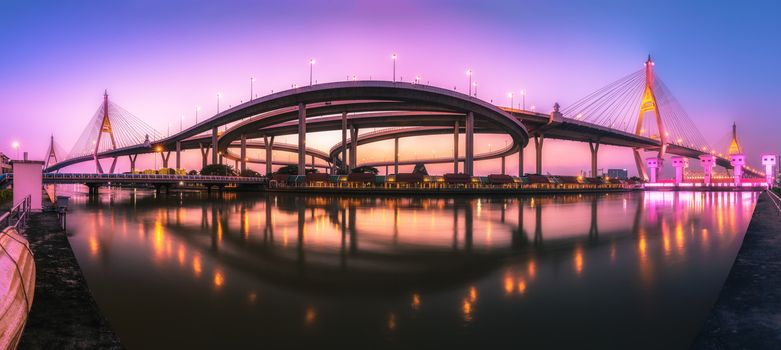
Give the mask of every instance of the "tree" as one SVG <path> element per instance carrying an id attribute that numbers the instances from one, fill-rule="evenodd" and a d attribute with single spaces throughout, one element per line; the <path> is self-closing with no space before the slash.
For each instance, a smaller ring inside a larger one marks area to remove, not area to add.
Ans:
<path id="1" fill-rule="evenodd" d="M 417 174 L 428 175 L 427 169 L 423 163 L 417 163 L 414 168 L 413 172 L 411 173 Z"/>
<path id="2" fill-rule="evenodd" d="M 212 164 L 204 167 L 201 171 L 201 175 L 229 176 L 236 176 L 236 172 L 231 166 L 222 164 Z"/>
<path id="3" fill-rule="evenodd" d="M 276 172 L 276 174 L 280 174 L 297 175 L 298 173 L 298 166 L 296 165 L 288 165 L 286 166 L 280 167 Z M 307 174 L 313 173 L 317 173 L 319 172 L 317 169 L 307 168 L 305 170 L 306 175 Z"/>
<path id="4" fill-rule="evenodd" d="M 194 170 L 192 170 L 188 172 L 188 175 L 198 175 L 198 171 Z"/>
<path id="5" fill-rule="evenodd" d="M 377 168 L 368 166 L 360 166 L 362 167 L 357 167 L 353 169 L 352 168 L 352 173 L 371 173 L 376 175 L 380 172 Z"/>
<path id="6" fill-rule="evenodd" d="M 240 173 L 240 176 L 245 177 L 260 177 L 261 175 L 261 174 L 253 170 L 249 169 L 246 169 Z"/>

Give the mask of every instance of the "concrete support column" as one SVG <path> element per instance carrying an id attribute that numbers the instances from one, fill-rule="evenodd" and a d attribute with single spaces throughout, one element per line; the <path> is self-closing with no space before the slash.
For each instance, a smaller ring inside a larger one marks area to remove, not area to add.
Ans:
<path id="1" fill-rule="evenodd" d="M 524 150 L 522 146 L 519 151 L 519 161 L 518 176 L 521 177 L 524 175 Z"/>
<path id="2" fill-rule="evenodd" d="M 743 167 L 746 163 L 744 154 L 734 154 L 730 156 L 730 163 L 733 167 L 733 173 L 734 185 L 737 187 L 742 186 Z"/>
<path id="3" fill-rule="evenodd" d="M 469 175 L 474 175 L 474 112 L 468 112 L 467 114 L 465 126 L 466 128 L 466 142 L 464 172 Z"/>
<path id="4" fill-rule="evenodd" d="M 650 158 L 646 159 L 646 163 L 649 170 L 649 182 L 653 183 L 657 182 L 657 178 L 659 171 L 663 164 L 663 160 L 661 158 L 657 158 L 653 157 L 655 158 Z"/>
<path id="5" fill-rule="evenodd" d="M 271 174 L 272 170 L 272 162 L 273 164 L 272 155 L 274 139 L 274 136 L 269 137 L 265 135 L 263 136 L 264 142 L 266 155 L 265 157 L 266 175 Z"/>
<path id="6" fill-rule="evenodd" d="M 681 184 L 684 180 L 684 169 L 688 167 L 688 160 L 684 157 L 676 156 L 671 158 L 672 164 L 675 169 L 675 184 L 677 185 Z"/>
<path id="7" fill-rule="evenodd" d="M 135 154 L 133 155 L 129 155 L 130 165 L 130 171 L 131 173 L 135 172 L 136 168 L 136 160 L 138 156 L 139 155 Z"/>
<path id="8" fill-rule="evenodd" d="M 166 151 L 168 152 L 160 152 L 160 153 L 162 160 L 163 168 L 168 168 L 168 161 L 170 157 L 170 151 Z"/>
<path id="9" fill-rule="evenodd" d="M 775 174 L 776 172 L 775 167 L 777 163 L 777 155 L 773 154 L 761 154 L 762 163 L 765 167 L 765 173 L 766 181 L 768 188 L 773 188 L 775 181 Z"/>
<path id="10" fill-rule="evenodd" d="M 501 158 L 501 174 L 505 174 L 505 166 L 506 158 L 507 157 L 503 156 Z"/>
<path id="11" fill-rule="evenodd" d="M 202 158 L 202 168 L 207 166 L 208 162 L 208 156 L 209 148 L 208 146 L 204 147 L 204 145 L 200 143 L 199 142 L 199 147 L 201 152 Z"/>
<path id="12" fill-rule="evenodd" d="M 350 133 L 351 137 L 350 146 L 350 169 L 355 169 L 357 166 L 357 144 L 358 132 L 358 128 L 351 124 Z"/>
<path id="13" fill-rule="evenodd" d="M 240 165 L 240 173 L 246 172 L 247 158 L 246 139 L 246 135 L 242 134 L 241 137 L 241 143 L 240 156 L 241 160 Z"/>
<path id="14" fill-rule="evenodd" d="M 699 156 L 701 166 L 702 166 L 703 170 L 703 179 L 705 185 L 710 185 L 712 181 L 711 180 L 713 168 L 716 164 L 716 158 L 714 155 L 707 154 Z"/>
<path id="15" fill-rule="evenodd" d="M 348 171 L 347 148 L 346 141 L 347 143 L 347 112 L 342 112 L 342 125 L 341 123 L 342 130 L 342 147 L 343 145 L 342 152 L 342 169 L 345 173 Z"/>
<path id="16" fill-rule="evenodd" d="M 544 140 L 544 136 L 543 134 L 539 134 L 534 136 L 536 156 L 536 174 L 538 175 L 542 175 L 542 151 Z"/>
<path id="17" fill-rule="evenodd" d="M 305 175 L 306 171 L 305 167 L 306 155 L 305 151 L 306 149 L 306 108 L 304 103 L 299 103 L 298 106 L 298 175 Z"/>
<path id="18" fill-rule="evenodd" d="M 311 157 L 311 167 L 314 171 L 315 167 L 315 158 L 313 154 Z"/>
<path id="19" fill-rule="evenodd" d="M 597 163 L 598 151 L 600 144 L 599 142 L 595 142 L 589 141 L 589 146 L 591 153 L 591 177 L 597 177 Z"/>
<path id="20" fill-rule="evenodd" d="M 454 174 L 457 174 L 459 171 L 459 121 L 455 121 L 454 131 L 453 152 L 454 161 L 453 166 L 454 164 Z"/>
<path id="21" fill-rule="evenodd" d="M 176 167 L 177 169 L 181 169 L 181 141 L 177 141 L 176 144 Z"/>
<path id="22" fill-rule="evenodd" d="M 394 174 L 398 174 L 399 168 L 398 170 L 399 164 L 399 139 L 398 137 L 394 139 Z"/>
<path id="23" fill-rule="evenodd" d="M 218 164 L 218 152 L 217 148 L 218 134 L 218 127 L 213 127 L 212 132 L 212 139 L 211 137 L 212 146 L 211 144 L 212 150 L 212 164 Z"/>

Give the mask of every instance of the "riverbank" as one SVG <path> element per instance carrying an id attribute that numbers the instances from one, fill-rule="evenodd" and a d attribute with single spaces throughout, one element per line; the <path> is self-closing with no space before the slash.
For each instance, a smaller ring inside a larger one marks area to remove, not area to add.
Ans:
<path id="1" fill-rule="evenodd" d="M 740 250 L 718 298 L 699 335 L 693 344 L 691 349 L 781 349 L 781 282 L 781 218 L 781 214 L 768 193 L 762 193 L 759 198 Z"/>
<path id="2" fill-rule="evenodd" d="M 34 300 L 23 335 L 18 349 L 122 349 L 119 340 L 98 308 L 93 298 L 67 238 L 65 231 L 60 228 L 57 214 L 46 212 L 33 214 L 29 220 L 29 226 L 25 232 L 33 252 L 36 265 L 36 286 Z"/>

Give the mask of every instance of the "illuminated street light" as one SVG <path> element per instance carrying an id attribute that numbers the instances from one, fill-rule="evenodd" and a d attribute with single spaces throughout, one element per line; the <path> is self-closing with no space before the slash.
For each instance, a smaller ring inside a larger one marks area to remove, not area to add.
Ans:
<path id="1" fill-rule="evenodd" d="M 309 60 L 310 70 L 310 87 L 313 83 L 313 66 L 316 62 L 314 58 L 313 58 Z"/>
<path id="2" fill-rule="evenodd" d="M 511 101 L 510 106 L 510 108 L 513 108 L 513 94 L 514 93 L 510 92 L 508 93 L 508 97 L 509 97 Z"/>
<path id="3" fill-rule="evenodd" d="M 533 104 L 530 108 L 533 113 L 536 109 L 536 106 L 534 105 Z"/>
<path id="4" fill-rule="evenodd" d="M 397 81 L 396 80 L 396 66 L 397 54 L 393 53 L 391 56 L 391 58 L 393 62 L 393 82 Z"/>
<path id="5" fill-rule="evenodd" d="M 420 76 L 416 76 L 415 79 L 415 83 L 418 84 L 420 83 Z"/>

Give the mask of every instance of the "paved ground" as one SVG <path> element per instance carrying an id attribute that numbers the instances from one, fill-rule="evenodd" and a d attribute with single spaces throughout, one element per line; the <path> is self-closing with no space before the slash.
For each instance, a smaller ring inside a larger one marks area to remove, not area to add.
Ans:
<path id="1" fill-rule="evenodd" d="M 692 349 L 781 349 L 781 215 L 768 194 L 764 192 L 759 199 L 740 250 L 718 299 L 698 337 L 692 345 Z"/>
<path id="2" fill-rule="evenodd" d="M 30 242 L 36 264 L 36 286 L 33 304 L 25 329 L 18 349 L 122 349 L 118 338 L 100 312 L 90 292 L 64 231 L 60 229 L 56 213 L 41 213 L 31 216 L 26 234 Z"/>

